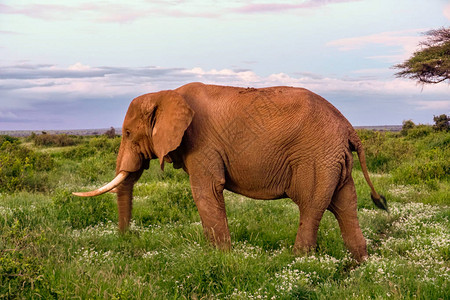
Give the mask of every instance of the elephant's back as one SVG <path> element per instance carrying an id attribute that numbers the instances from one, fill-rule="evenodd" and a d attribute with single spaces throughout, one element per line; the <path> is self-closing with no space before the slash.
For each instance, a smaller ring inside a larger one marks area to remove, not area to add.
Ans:
<path id="1" fill-rule="evenodd" d="M 298 137 L 312 134 L 329 140 L 347 135 L 349 131 L 353 130 L 351 125 L 345 117 L 330 103 L 322 97 L 306 89 L 297 87 L 279 86 L 264 88 L 248 88 L 212 85 L 208 85 L 201 83 L 190 83 L 175 90 L 183 95 L 196 114 L 202 121 L 209 120 L 213 126 L 220 128 L 221 132 L 233 129 L 240 132 L 243 127 L 254 133 L 253 138 L 258 137 L 263 140 L 276 134 L 280 139 Z M 244 138 L 247 135 L 243 131 Z"/>
<path id="2" fill-rule="evenodd" d="M 312 115 L 320 116 L 326 113 L 339 121 L 347 123 L 345 117 L 330 103 L 327 100 L 305 88 L 284 86 L 278 86 L 262 88 L 209 85 L 198 82 L 194 82 L 185 85 L 175 90 L 185 97 L 190 105 L 198 107 L 209 108 L 217 111 L 224 110 L 223 113 L 229 109 L 235 114 L 240 111 L 243 112 L 258 112 L 263 115 L 259 117 L 269 118 L 275 116 L 270 110 L 276 113 L 280 113 L 284 112 L 293 116 Z M 261 111 L 256 111 L 259 109 L 264 109 Z"/>

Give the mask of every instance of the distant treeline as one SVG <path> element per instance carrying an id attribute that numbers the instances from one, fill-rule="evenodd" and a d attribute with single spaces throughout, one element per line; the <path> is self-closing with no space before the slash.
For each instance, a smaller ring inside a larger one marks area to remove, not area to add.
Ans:
<path id="1" fill-rule="evenodd" d="M 0 131 L 0 135 L 5 135 L 17 137 L 26 137 L 32 135 L 33 133 L 37 135 L 42 134 L 44 131 L 48 134 L 61 134 L 81 136 L 89 136 L 102 135 L 106 133 L 106 132 L 111 129 L 105 128 L 101 129 L 85 129 L 63 130 L 46 130 L 42 131 L 38 130 L 18 130 L 4 131 Z M 380 131 L 389 131 L 396 132 L 401 131 L 403 125 L 381 125 L 379 126 L 355 126 L 356 129 L 364 129 Z M 115 135 L 121 135 L 121 128 L 117 127 L 116 126 L 115 131 Z"/>
<path id="2" fill-rule="evenodd" d="M 5 135 L 17 137 L 25 137 L 29 136 L 33 134 L 39 135 L 43 133 L 52 134 L 61 134 L 81 136 L 89 136 L 102 135 L 106 133 L 111 128 L 103 128 L 101 129 L 84 129 L 62 130 L 18 130 L 4 131 L 0 131 L 0 135 Z M 117 135 L 121 135 L 121 128 L 114 128 Z"/>

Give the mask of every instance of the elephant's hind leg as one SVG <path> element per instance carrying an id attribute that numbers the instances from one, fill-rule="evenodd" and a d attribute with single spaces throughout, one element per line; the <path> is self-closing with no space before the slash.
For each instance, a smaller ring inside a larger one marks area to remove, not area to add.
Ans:
<path id="1" fill-rule="evenodd" d="M 345 244 L 356 260 L 361 261 L 365 260 L 368 256 L 366 247 L 366 243 L 359 225 L 357 214 L 357 197 L 353 179 L 350 177 L 349 179 L 341 189 L 336 192 L 328 209 L 334 214 L 338 221 L 343 239 Z"/>
<path id="2" fill-rule="evenodd" d="M 309 178 L 305 176 L 298 176 L 298 180 L 291 186 L 291 190 L 288 194 L 291 199 L 298 205 L 300 213 L 300 220 L 294 247 L 294 253 L 299 255 L 308 252 L 316 247 L 318 228 L 324 212 L 330 204 L 335 184 L 333 182 L 333 176 L 330 176 L 327 172 L 317 173 Z M 317 171 L 311 171 L 311 172 L 305 174 L 312 174 Z M 327 183 L 326 185 L 322 183 Z"/>
<path id="3" fill-rule="evenodd" d="M 294 246 L 294 253 L 297 255 L 301 255 L 306 253 L 312 250 L 316 247 L 319 224 L 325 210 L 324 208 L 303 207 L 305 208 L 300 208 L 300 221 L 298 229 Z"/>

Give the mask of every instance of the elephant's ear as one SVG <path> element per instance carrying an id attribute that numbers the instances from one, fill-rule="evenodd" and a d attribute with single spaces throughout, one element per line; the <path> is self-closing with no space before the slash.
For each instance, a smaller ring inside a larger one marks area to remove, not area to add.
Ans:
<path id="1" fill-rule="evenodd" d="M 183 97 L 174 91 L 162 91 L 157 106 L 150 120 L 151 125 L 153 145 L 155 153 L 160 161 L 161 169 L 164 169 L 164 157 L 171 151 L 175 150 L 181 143 L 185 131 L 191 123 L 194 113 Z"/>

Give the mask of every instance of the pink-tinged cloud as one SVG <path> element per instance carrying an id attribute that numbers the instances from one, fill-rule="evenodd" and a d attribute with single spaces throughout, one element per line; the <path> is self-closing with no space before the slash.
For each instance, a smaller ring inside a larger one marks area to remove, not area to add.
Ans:
<path id="1" fill-rule="evenodd" d="M 217 6 L 213 3 L 206 5 L 190 4 L 189 1 L 173 5 L 166 5 L 160 2 L 148 2 L 139 8 L 133 6 L 118 3 L 90 2 L 81 3 L 77 5 L 54 5 L 44 4 L 10 5 L 0 4 L 0 14 L 18 14 L 33 18 L 48 20 L 54 20 L 65 19 L 76 14 L 84 14 L 93 21 L 111 23 L 109 22 L 127 23 L 152 16 L 164 16 L 182 18 L 217 18 L 232 14 L 247 14 L 270 13 L 277 13 L 305 9 L 317 8 L 336 3 L 360 1 L 361 0 L 307 0 L 294 3 L 260 3 L 250 2 L 251 4 L 232 6 L 228 9 Z"/>
<path id="2" fill-rule="evenodd" d="M 137 8 L 133 6 L 116 3 L 93 2 L 91 3 L 83 3 L 74 6 L 64 5 L 54 5 L 38 4 L 17 6 L 0 4 L 0 14 L 15 14 L 22 15 L 33 18 L 48 20 L 55 20 L 66 19 L 70 16 L 83 14 L 91 21 L 105 23 L 129 23 L 144 18 L 155 16 L 184 17 L 190 18 L 192 17 L 205 18 L 216 18 L 222 16 L 224 12 L 217 9 L 214 11 L 185 9 L 181 6 L 178 7 L 170 6 L 166 8 L 157 3 L 153 3 Z"/>
<path id="3" fill-rule="evenodd" d="M 72 13 L 74 9 L 67 6 L 61 5 L 35 4 L 19 6 L 12 6 L 8 5 L 0 4 L 0 14 L 16 14 L 23 15 L 34 18 L 43 19 L 63 19 L 67 18 L 67 14 Z"/>
<path id="4" fill-rule="evenodd" d="M 33 18 L 48 20 L 53 20 L 66 19 L 75 14 L 85 14 L 93 20 L 103 22 L 120 22 L 118 23 L 129 22 L 143 17 L 149 12 L 141 10 L 132 9 L 128 6 L 117 4 L 109 4 L 85 3 L 77 6 L 59 5 L 36 4 L 19 6 L 9 6 L 0 4 L 0 14 L 18 14 Z"/>
<path id="5" fill-rule="evenodd" d="M 287 3 L 273 3 L 255 4 L 251 4 L 236 8 L 235 8 L 230 11 L 237 13 L 244 13 L 251 14 L 262 13 L 271 12 L 269 13 L 278 12 L 292 10 L 312 8 L 320 7 L 334 3 L 351 2 L 360 1 L 358 0 L 308 0 L 300 3 L 295 4 Z"/>
<path id="6" fill-rule="evenodd" d="M 18 35 L 22 34 L 20 32 L 10 31 L 0 30 L 0 34 L 5 35 Z"/>
<path id="7" fill-rule="evenodd" d="M 398 52 L 394 54 L 390 53 L 386 55 L 381 55 L 369 57 L 368 58 L 384 60 L 390 62 L 402 60 L 406 58 L 416 51 L 420 42 L 423 38 L 422 33 L 427 31 L 427 29 L 414 29 L 410 30 L 387 32 L 383 32 L 365 36 L 346 38 L 330 41 L 325 46 L 334 47 L 341 51 L 348 51 L 361 49 L 370 45 L 375 44 L 393 47 L 398 47 Z"/>

